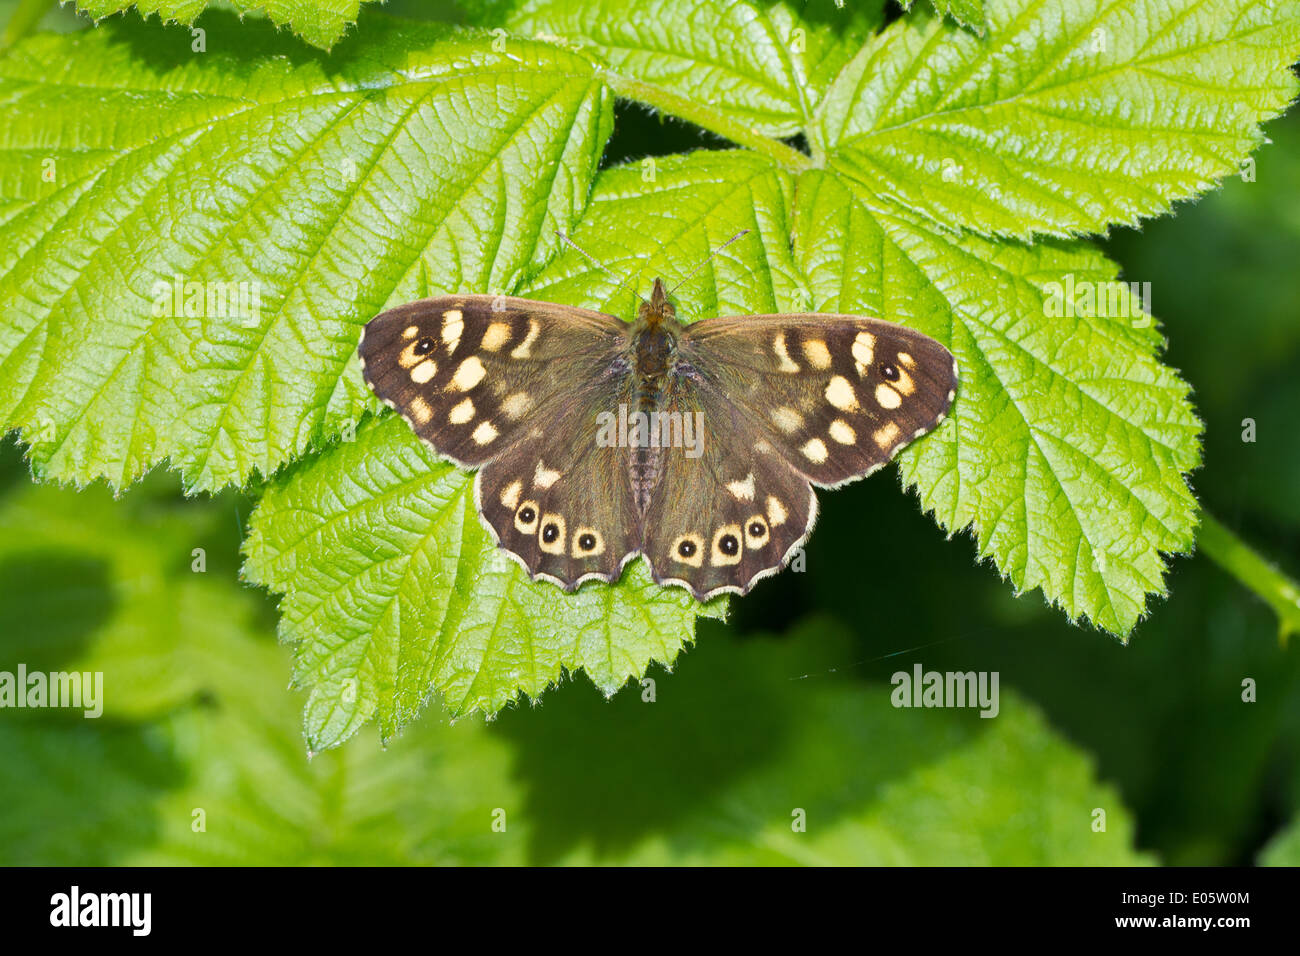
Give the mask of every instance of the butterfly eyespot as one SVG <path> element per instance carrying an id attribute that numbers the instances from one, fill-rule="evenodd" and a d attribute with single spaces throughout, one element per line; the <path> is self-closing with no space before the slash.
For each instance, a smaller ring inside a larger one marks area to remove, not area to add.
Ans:
<path id="1" fill-rule="evenodd" d="M 596 537 L 592 534 L 588 533 L 580 536 L 578 540 L 579 547 L 584 551 L 588 551 L 594 548 L 596 544 Z"/>
<path id="2" fill-rule="evenodd" d="M 433 339 L 429 337 L 424 337 L 417 341 L 413 349 L 415 355 L 425 355 L 434 350 L 435 344 Z"/>
<path id="3" fill-rule="evenodd" d="M 766 533 L 766 527 L 762 522 L 754 521 L 749 526 L 748 533 L 751 537 L 758 538 L 763 537 Z"/>
<path id="4" fill-rule="evenodd" d="M 559 537 L 560 533 L 558 525 L 552 523 L 545 526 L 542 531 L 542 540 L 548 544 L 554 543 Z"/>
<path id="5" fill-rule="evenodd" d="M 739 540 L 733 535 L 724 535 L 719 542 L 719 549 L 725 554 L 729 556 L 735 555 L 739 550 Z"/>
<path id="6" fill-rule="evenodd" d="M 522 534 L 529 535 L 535 533 L 539 516 L 536 501 L 526 501 L 521 503 L 515 512 L 514 524 L 516 529 Z"/>
<path id="7" fill-rule="evenodd" d="M 677 551 L 679 555 L 684 558 L 690 558 L 694 556 L 698 549 L 696 544 L 692 541 L 687 540 L 679 543 Z"/>
<path id="8" fill-rule="evenodd" d="M 888 363 L 882 363 L 879 367 L 879 371 L 885 380 L 891 382 L 897 382 L 900 377 L 900 373 L 897 367 Z"/>

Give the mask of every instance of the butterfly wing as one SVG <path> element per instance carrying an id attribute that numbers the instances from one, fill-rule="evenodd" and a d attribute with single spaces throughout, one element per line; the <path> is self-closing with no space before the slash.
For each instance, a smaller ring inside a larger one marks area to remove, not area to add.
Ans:
<path id="1" fill-rule="evenodd" d="M 533 578 L 545 578 L 571 591 L 587 579 L 616 580 L 628 560 L 640 551 L 641 529 L 632 501 L 627 450 L 598 440 L 598 415 L 628 399 L 631 379 L 611 378 L 573 387 L 571 392 L 539 407 L 527 431 L 498 457 L 484 464 L 476 478 L 475 493 L 477 508 L 498 544 L 520 562 Z"/>
<path id="2" fill-rule="evenodd" d="M 417 434 L 442 455 L 463 466 L 475 467 L 498 456 L 523 434 L 525 417 L 535 421 L 537 411 L 557 399 L 574 383 L 601 380 L 625 347 L 627 325 L 614 317 L 596 312 L 505 296 L 459 295 L 420 300 L 383 312 L 366 325 L 358 351 L 365 380 L 378 397 L 405 417 Z"/>
<path id="3" fill-rule="evenodd" d="M 946 348 L 927 336 L 888 322 L 843 315 L 778 315 L 708 319 L 688 327 L 678 341 L 679 353 L 666 397 L 670 408 L 701 412 L 705 439 L 704 453 L 694 460 L 679 453 L 666 457 L 663 476 L 647 511 L 644 549 L 658 581 L 686 586 L 702 601 L 721 592 L 746 593 L 756 581 L 782 568 L 812 530 L 818 508 L 812 485 L 835 486 L 871 473 L 882 466 L 907 443 L 939 424 L 952 402 L 957 382 L 955 361 Z"/>
<path id="4" fill-rule="evenodd" d="M 809 482 L 770 444 L 755 435 L 753 413 L 733 402 L 727 394 L 688 375 L 671 381 L 665 405 L 670 412 L 699 416 L 704 437 L 702 451 L 696 458 L 676 447 L 665 452 L 661 477 L 650 500 L 645 520 L 643 549 L 657 583 L 685 586 L 702 602 L 722 592 L 746 593 L 757 580 L 781 569 L 810 533 L 816 517 L 817 500 Z"/>
<path id="5" fill-rule="evenodd" d="M 627 325 L 610 315 L 517 298 L 464 295 L 422 300 L 384 312 L 367 325 L 359 350 L 365 379 L 377 396 L 406 417 L 418 436 L 459 466 L 480 467 L 474 486 L 479 513 L 496 541 L 535 577 L 544 577 L 571 590 L 587 578 L 615 579 L 629 556 L 639 550 L 640 530 L 631 506 L 626 448 L 602 447 L 596 440 L 597 414 L 618 404 L 631 386 Z"/>
<path id="6" fill-rule="evenodd" d="M 948 413 L 958 382 L 957 364 L 949 350 L 931 337 L 888 321 L 845 315 L 807 314 L 744 316 L 707 319 L 688 327 L 679 345 L 683 362 L 700 373 L 703 389 L 726 394 L 746 411 L 753 440 L 765 440 L 815 485 L 831 487 L 868 475 L 881 467 L 910 442 L 936 427 Z"/>

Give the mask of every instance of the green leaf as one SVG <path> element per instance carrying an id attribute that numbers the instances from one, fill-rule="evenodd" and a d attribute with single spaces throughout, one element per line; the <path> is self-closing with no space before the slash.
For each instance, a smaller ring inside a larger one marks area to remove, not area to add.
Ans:
<path id="1" fill-rule="evenodd" d="M 1291 823 L 1265 846 L 1261 853 L 1258 861 L 1260 865 L 1296 867 L 1300 865 L 1300 819 L 1293 819 Z"/>
<path id="2" fill-rule="evenodd" d="M 880 24 L 882 2 L 853 3 L 842 8 L 829 0 L 805 5 L 790 0 L 774 3 L 701 3 L 690 0 L 653 0 L 630 5 L 622 0 L 600 0 L 594 3 L 574 0 L 531 0 L 520 5 L 507 22 L 511 30 L 522 35 L 549 39 L 597 53 L 616 71 L 691 99 L 763 136 L 790 136 L 808 127 L 827 85 Z"/>
<path id="3" fill-rule="evenodd" d="M 973 30 L 981 36 L 985 31 L 985 21 L 982 0 L 930 0 L 931 5 L 940 16 L 949 16 L 958 23 Z M 911 10 L 913 0 L 899 0 L 904 10 Z"/>
<path id="4" fill-rule="evenodd" d="M 242 16 L 246 14 L 263 14 L 278 26 L 287 26 L 309 44 L 326 49 L 332 47 L 355 22 L 362 0 L 315 0 L 305 3 L 300 0 L 229 0 L 226 6 L 232 6 Z M 134 8 L 145 18 L 156 13 L 162 21 L 192 25 L 197 17 L 212 5 L 212 0 L 76 0 L 78 9 L 96 20 Z"/>
<path id="5" fill-rule="evenodd" d="M 254 516 L 247 544 L 249 578 L 283 593 L 281 634 L 296 645 L 295 683 L 310 690 L 304 718 L 312 750 L 338 745 L 366 721 L 377 717 L 383 736 L 391 737 L 424 706 L 431 690 L 440 694 L 452 716 L 500 709 L 523 692 L 535 697 L 570 670 L 582 669 L 607 696 L 655 660 L 671 662 L 691 635 L 693 622 L 702 609 L 684 592 L 659 589 L 639 567 L 626 573 L 619 586 L 586 586 L 570 597 L 548 583 L 534 583 L 489 540 L 474 507 L 471 477 L 445 464 L 414 438 L 404 419 L 389 415 L 358 430 L 355 442 L 343 443 L 268 491 Z M 703 614 L 720 614 L 721 601 L 703 608 Z"/>
<path id="6" fill-rule="evenodd" d="M 1187 384 L 1155 358 L 1162 339 L 1126 284 L 1117 288 L 1115 266 L 1085 244 L 1040 243 L 1032 247 L 934 231 L 928 224 L 879 205 L 863 186 L 814 170 L 799 179 L 794 227 L 800 264 L 808 276 L 815 309 L 881 315 L 932 335 L 952 349 L 961 371 L 958 394 L 948 421 L 899 457 L 903 482 L 918 489 L 921 503 L 949 533 L 969 527 L 975 532 L 981 557 L 991 557 L 1019 591 L 1038 588 L 1073 619 L 1082 615 L 1115 635 L 1126 635 L 1143 613 L 1147 593 L 1164 593 L 1162 552 L 1186 552 L 1192 548 L 1197 508 L 1184 476 L 1199 463 L 1199 422 L 1189 406 Z M 1068 275 L 1076 290 L 1097 290 L 1090 310 L 1080 294 L 1073 315 L 1050 316 L 1050 283 L 1059 283 L 1063 298 Z M 1110 290 L 1126 314 L 1091 314 L 1112 309 Z"/>
<path id="7" fill-rule="evenodd" d="M 79 483 L 101 476 L 122 487 L 166 456 L 195 489 L 213 489 L 273 470 L 357 418 L 370 401 L 355 365 L 359 328 L 377 311 L 440 289 L 508 289 L 555 248 L 555 229 L 568 227 L 581 208 L 611 121 L 611 97 L 596 82 L 586 59 L 546 46 L 515 40 L 507 52 L 494 52 L 491 37 L 371 18 L 364 51 L 340 61 L 301 52 L 267 28 L 212 16 L 208 30 L 209 54 L 192 56 L 185 39 L 137 24 L 114 24 L 75 35 L 32 37 L 0 61 L 0 208 L 7 217 L 0 257 L 0 422 L 22 430 L 40 475 Z"/>
<path id="8" fill-rule="evenodd" d="M 3 17 L 4 11 L 0 8 L 0 19 L 4 19 L 3 31 L 0 31 L 0 50 L 4 49 L 34 30 L 40 22 L 55 5 L 55 0 L 17 0 L 7 18 Z"/>
<path id="9" fill-rule="evenodd" d="M 1197 195 L 1237 169 L 1242 160 L 1265 140 L 1257 125 L 1283 111 L 1300 89 L 1290 67 L 1300 55 L 1300 6 L 1239 0 L 1212 5 L 1183 0 L 1152 7 L 1141 0 L 992 0 L 986 5 L 989 33 L 982 40 L 917 11 L 891 25 L 844 68 L 823 100 L 813 138 L 825 144 L 832 167 L 882 197 L 947 224 L 982 233 L 1027 238 L 1039 233 L 1060 236 L 1099 231 L 1167 211 L 1173 201 Z"/>

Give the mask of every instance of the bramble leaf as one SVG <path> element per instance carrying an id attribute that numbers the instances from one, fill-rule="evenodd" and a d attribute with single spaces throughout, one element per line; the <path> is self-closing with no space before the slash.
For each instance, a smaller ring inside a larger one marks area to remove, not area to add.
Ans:
<path id="1" fill-rule="evenodd" d="M 982 39 L 916 12 L 888 27 L 843 70 L 823 101 L 815 136 L 831 154 L 830 167 L 882 197 L 946 224 L 981 233 L 1028 238 L 1038 234 L 1064 236 L 1094 232 L 1168 211 L 1173 201 L 1197 195 L 1238 169 L 1244 157 L 1265 141 L 1258 125 L 1283 111 L 1300 89 L 1290 68 L 1300 50 L 1300 8 L 1290 3 L 1234 2 L 1209 6 L 1190 0 L 1152 6 L 1142 0 L 1047 0 L 991 0 L 986 6 L 989 30 Z"/>
<path id="2" fill-rule="evenodd" d="M 312 0 L 308 3 L 291 0 L 231 0 L 230 4 L 241 14 L 264 14 L 276 25 L 287 26 L 309 44 L 326 49 L 332 47 L 355 22 L 363 0 Z M 132 9 L 145 18 L 156 13 L 162 21 L 189 25 L 212 4 L 212 0 L 76 0 L 78 9 L 96 20 Z"/>
<path id="3" fill-rule="evenodd" d="M 71 36 L 38 35 L 0 59 L 0 192 L 5 216 L 0 279 L 0 422 L 21 427 L 40 475 L 80 483 L 102 476 L 123 487 L 166 456 L 194 489 L 214 489 L 271 471 L 356 419 L 369 403 L 353 354 L 362 324 L 381 309 L 443 288 L 507 289 L 556 246 L 554 233 L 576 217 L 610 127 L 612 99 L 594 79 L 588 61 L 550 46 L 515 41 L 508 52 L 494 52 L 491 37 L 374 18 L 367 21 L 367 45 L 340 62 L 294 49 L 267 27 L 209 19 L 210 52 L 196 57 L 164 31 L 121 22 Z"/>
<path id="4" fill-rule="evenodd" d="M 703 104 L 762 135 L 785 137 L 810 127 L 825 89 L 881 22 L 883 2 L 852 3 L 843 9 L 828 1 L 806 5 L 794 2 L 701 4 L 690 0 L 655 0 L 630 6 L 618 0 L 579 2 L 575 0 L 534 0 L 522 4 L 507 21 L 511 30 L 523 36 L 537 36 L 596 53 L 615 70 Z"/>
<path id="5" fill-rule="evenodd" d="M 1115 266 L 1088 246 L 1044 241 L 1032 247 L 934 231 L 926 223 L 881 206 L 857 183 L 814 170 L 799 179 L 795 227 L 799 255 L 817 310 L 877 314 L 921 330 L 945 343 L 957 358 L 961 378 L 952 412 L 939 429 L 899 456 L 904 485 L 917 487 L 922 505 L 947 531 L 974 530 L 981 557 L 991 557 L 1019 591 L 1038 588 L 1073 619 L 1084 615 L 1099 627 L 1123 637 L 1144 613 L 1147 594 L 1164 594 L 1164 554 L 1192 550 L 1197 508 L 1184 476 L 1198 465 L 1200 423 L 1190 407 L 1187 384 L 1155 357 L 1162 342 L 1134 287 L 1117 281 Z"/>

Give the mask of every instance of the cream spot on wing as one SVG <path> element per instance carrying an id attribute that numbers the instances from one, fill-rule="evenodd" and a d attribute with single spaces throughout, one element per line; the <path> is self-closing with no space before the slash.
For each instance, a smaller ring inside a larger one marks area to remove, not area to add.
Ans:
<path id="1" fill-rule="evenodd" d="M 436 363 L 431 360 L 425 360 L 411 370 L 410 374 L 411 380 L 417 384 L 425 384 L 431 380 L 435 375 L 437 370 Z"/>
<path id="2" fill-rule="evenodd" d="M 413 419 L 420 424 L 425 424 L 432 418 L 432 409 L 424 399 L 419 397 L 415 397 L 410 401 L 409 408 Z"/>
<path id="3" fill-rule="evenodd" d="M 828 430 L 830 437 L 840 444 L 851 445 L 856 441 L 856 435 L 854 431 L 847 423 L 839 419 L 835 419 L 830 425 Z"/>
<path id="4" fill-rule="evenodd" d="M 730 492 L 735 498 L 743 500 L 752 500 L 755 492 L 755 478 L 751 471 L 744 480 L 735 480 L 727 483 L 727 487 Z"/>
<path id="5" fill-rule="evenodd" d="M 704 540 L 699 534 L 689 533 L 680 536 L 674 540 L 670 548 L 670 556 L 674 561 L 698 568 L 702 566 L 704 558 Z"/>
<path id="6" fill-rule="evenodd" d="M 561 477 L 561 473 L 557 470 L 547 468 L 543 462 L 539 461 L 536 467 L 534 475 L 534 484 L 543 489 L 549 489 Z"/>
<path id="7" fill-rule="evenodd" d="M 803 426 L 803 416 L 797 411 L 787 406 L 781 406 L 772 410 L 770 414 L 773 421 L 780 430 L 787 433 L 791 433 Z"/>
<path id="8" fill-rule="evenodd" d="M 753 451 L 763 454 L 768 454 L 774 451 L 773 447 L 769 442 L 764 439 L 760 439 L 753 444 Z"/>
<path id="9" fill-rule="evenodd" d="M 508 323 L 500 322 L 493 322 L 488 328 L 484 334 L 481 345 L 484 350 L 496 352 L 509 341 L 511 334 L 511 327 Z"/>
<path id="10" fill-rule="evenodd" d="M 827 460 L 828 454 L 827 448 L 824 442 L 819 438 L 813 438 L 804 444 L 800 449 L 804 456 L 813 462 L 819 464 L 823 463 Z"/>
<path id="11" fill-rule="evenodd" d="M 517 392 L 508 396 L 502 403 L 502 410 L 509 419 L 516 420 L 526 413 L 532 405 L 532 400 L 526 392 Z"/>
<path id="12" fill-rule="evenodd" d="M 472 434 L 473 440 L 480 445 L 486 445 L 495 440 L 499 433 L 497 429 L 493 426 L 491 422 L 486 421 L 479 424 Z"/>
<path id="13" fill-rule="evenodd" d="M 742 531 L 738 524 L 728 524 L 718 529 L 715 533 L 713 539 L 710 560 L 712 566 L 726 566 L 739 564 L 743 557 Z M 733 554 L 727 552 L 734 548 Z"/>
<path id="14" fill-rule="evenodd" d="M 908 352 L 900 352 L 897 357 L 899 362 L 907 368 L 915 368 L 916 364 L 915 359 Z"/>
<path id="15" fill-rule="evenodd" d="M 766 500 L 766 509 L 769 526 L 776 527 L 784 524 L 788 517 L 788 512 L 779 499 L 774 496 L 768 496 Z"/>
<path id="16" fill-rule="evenodd" d="M 820 339 L 809 339 L 803 342 L 803 351 L 812 367 L 822 370 L 827 369 L 831 366 L 831 354 L 825 342 Z"/>
<path id="17" fill-rule="evenodd" d="M 892 410 L 898 408 L 901 403 L 902 399 L 901 395 L 890 386 L 882 383 L 878 385 L 875 391 L 875 398 L 878 404 L 883 408 Z"/>
<path id="18" fill-rule="evenodd" d="M 855 391 L 851 383 L 844 376 L 836 375 L 830 381 L 825 390 L 825 399 L 836 408 L 845 411 L 853 411 L 859 407 Z"/>
<path id="19" fill-rule="evenodd" d="M 876 341 L 873 334 L 862 330 L 855 337 L 851 350 L 852 355 L 860 370 L 862 366 L 870 366 L 873 360 Z"/>
<path id="20" fill-rule="evenodd" d="M 418 340 L 409 343 L 401 352 L 398 359 L 399 365 L 403 368 L 408 369 L 418 364 L 425 359 L 422 355 L 417 355 L 415 350 L 419 344 Z"/>
<path id="21" fill-rule="evenodd" d="M 531 349 L 540 332 L 540 325 L 536 320 L 530 319 L 528 330 L 524 339 L 520 344 L 512 350 L 510 354 L 512 358 L 521 359 L 531 357 Z"/>
<path id="22" fill-rule="evenodd" d="M 788 354 L 784 332 L 778 332 L 773 340 L 772 349 L 778 360 L 778 369 L 783 372 L 795 373 L 800 371 L 800 367 L 791 360 Z"/>
<path id="23" fill-rule="evenodd" d="M 454 389 L 461 391 L 469 391 L 481 382 L 486 374 L 486 370 L 478 356 L 471 356 L 459 366 L 452 379 L 451 384 Z"/>
<path id="24" fill-rule="evenodd" d="M 452 408 L 448 415 L 449 422 L 453 424 L 463 424 L 467 423 L 473 419 L 476 412 L 474 404 L 471 399 L 466 398 Z"/>
<path id="25" fill-rule="evenodd" d="M 418 332 L 418 326 L 412 325 L 405 328 L 402 334 L 403 339 L 412 339 Z"/>
<path id="26" fill-rule="evenodd" d="M 443 313 L 444 322 L 441 332 L 442 341 L 448 346 L 448 355 L 454 352 L 461 338 L 464 326 L 463 315 L 460 310 L 452 309 Z"/>
<path id="27" fill-rule="evenodd" d="M 904 395 L 912 395 L 916 390 L 915 384 L 911 376 L 904 370 L 898 369 L 899 379 L 892 384 L 894 388 Z"/>
<path id="28" fill-rule="evenodd" d="M 507 486 L 501 493 L 500 500 L 502 505 L 510 510 L 514 511 L 518 505 L 522 490 L 522 482 L 517 479 Z"/>
<path id="29" fill-rule="evenodd" d="M 874 350 L 876 342 L 875 336 L 866 331 L 857 333 L 851 351 L 855 361 L 855 367 L 860 377 L 866 377 L 874 357 Z"/>
<path id="30" fill-rule="evenodd" d="M 897 438 L 900 433 L 900 429 L 896 423 L 891 422 L 884 425 L 875 431 L 872 436 L 873 440 L 881 450 L 887 450 Z"/>

